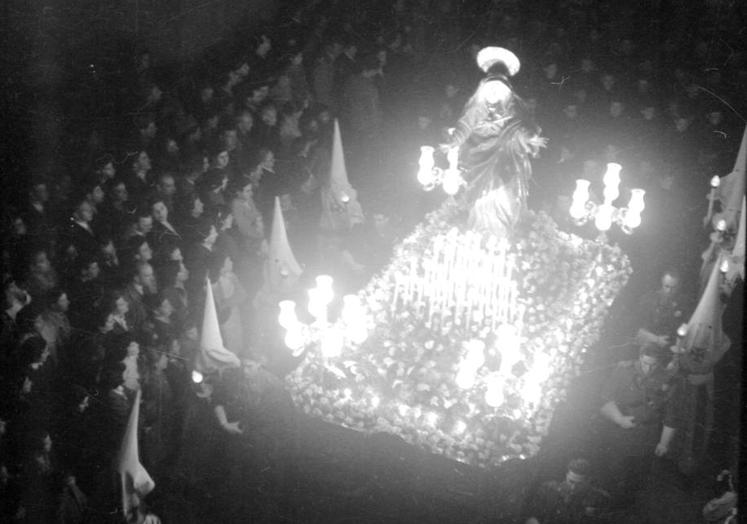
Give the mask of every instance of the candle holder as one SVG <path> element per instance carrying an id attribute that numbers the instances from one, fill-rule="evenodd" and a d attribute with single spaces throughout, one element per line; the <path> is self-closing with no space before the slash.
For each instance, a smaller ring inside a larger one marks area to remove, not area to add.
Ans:
<path id="1" fill-rule="evenodd" d="M 592 220 L 597 230 L 604 234 L 616 223 L 624 233 L 631 234 L 641 223 L 641 213 L 645 207 L 644 197 L 646 192 L 640 188 L 632 189 L 629 202 L 626 207 L 618 208 L 612 204 L 619 196 L 620 172 L 623 167 L 616 163 L 608 163 L 603 180 L 604 184 L 603 201 L 600 205 L 591 200 L 589 190 L 590 180 L 578 179 L 569 211 L 572 220 L 577 226 L 581 226 Z"/>
<path id="2" fill-rule="evenodd" d="M 346 344 L 360 345 L 367 339 L 368 331 L 366 315 L 357 295 L 344 295 L 343 300 L 343 309 L 334 323 L 329 321 L 329 306 L 335 299 L 332 276 L 321 275 L 316 278 L 316 286 L 308 291 L 308 299 L 307 310 L 314 320 L 310 323 L 301 322 L 296 313 L 296 303 L 290 299 L 279 302 L 278 324 L 286 330 L 284 342 L 296 358 L 311 346 L 316 347 L 325 363 L 340 356 Z"/>
<path id="3" fill-rule="evenodd" d="M 430 146 L 421 146 L 421 152 L 418 164 L 418 171 L 417 178 L 425 191 L 430 191 L 439 186 L 441 186 L 445 193 L 450 196 L 456 195 L 464 182 L 461 171 L 458 167 L 458 148 L 454 147 L 449 149 L 447 156 L 449 167 L 445 169 L 436 166 L 434 156 L 435 149 Z"/>

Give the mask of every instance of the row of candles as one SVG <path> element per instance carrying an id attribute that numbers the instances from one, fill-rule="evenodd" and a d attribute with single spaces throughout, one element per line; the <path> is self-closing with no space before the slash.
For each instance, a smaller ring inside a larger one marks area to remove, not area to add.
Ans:
<path id="1" fill-rule="evenodd" d="M 482 246 L 483 236 L 471 231 L 461 234 L 454 228 L 447 234 L 436 235 L 422 260 L 413 255 L 410 259 L 407 274 L 395 276 L 395 287 L 392 300 L 392 310 L 396 311 L 399 302 L 413 304 L 418 308 L 423 307 L 429 326 L 437 316 L 442 323 L 445 317 L 452 313 L 455 321 L 463 321 L 467 330 L 474 323 L 481 326 L 486 318 L 490 318 L 493 331 L 499 324 L 515 322 L 520 316 L 517 300 L 517 286 L 513 278 L 515 263 L 514 255 L 508 253 L 508 242 L 504 239 L 499 240 L 494 236 L 489 237 L 484 248 Z"/>

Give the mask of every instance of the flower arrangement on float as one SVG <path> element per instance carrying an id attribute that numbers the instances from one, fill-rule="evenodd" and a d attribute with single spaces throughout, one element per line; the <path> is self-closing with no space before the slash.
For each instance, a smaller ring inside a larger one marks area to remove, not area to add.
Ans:
<path id="1" fill-rule="evenodd" d="M 632 272 L 627 257 L 615 246 L 587 240 L 558 231 L 552 219 L 542 213 L 530 213 L 521 221 L 515 243 L 500 243 L 459 227 L 466 222 L 467 204 L 451 198 L 429 215 L 395 249 L 391 262 L 357 294 L 355 319 L 368 336 L 346 336 L 334 357 L 320 347 L 307 347 L 305 360 L 286 379 L 295 402 L 306 413 L 359 431 L 392 433 L 421 448 L 474 466 L 491 467 L 513 458 L 526 458 L 536 454 L 558 404 L 564 399 L 570 380 L 579 374 L 584 355 L 597 339 L 607 310 Z M 330 323 L 344 333 L 344 315 Z M 461 260 L 451 256 L 455 248 L 464 250 Z"/>

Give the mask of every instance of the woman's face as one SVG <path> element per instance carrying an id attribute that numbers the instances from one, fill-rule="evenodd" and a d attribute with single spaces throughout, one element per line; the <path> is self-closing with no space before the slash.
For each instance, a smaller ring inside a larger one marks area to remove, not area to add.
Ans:
<path id="1" fill-rule="evenodd" d="M 139 356 L 139 345 L 137 342 L 133 341 L 128 345 L 127 350 L 127 356 L 130 357 L 135 357 Z"/>
<path id="2" fill-rule="evenodd" d="M 93 189 L 91 195 L 91 200 L 94 205 L 98 205 L 102 203 L 104 199 L 105 194 L 101 187 L 97 185 Z"/>
<path id="3" fill-rule="evenodd" d="M 263 161 L 262 165 L 264 169 L 272 170 L 274 167 L 275 163 L 275 159 L 274 154 L 272 151 L 268 151 Z"/>
<path id="4" fill-rule="evenodd" d="M 51 264 L 45 252 L 41 252 L 36 255 L 34 261 L 34 265 L 36 270 L 40 272 L 47 272 L 51 270 Z"/>
<path id="5" fill-rule="evenodd" d="M 104 324 L 101 329 L 102 333 L 107 333 L 113 330 L 116 321 L 115 318 L 114 314 L 109 314 L 106 319 Z"/>
<path id="6" fill-rule="evenodd" d="M 192 216 L 196 218 L 200 217 L 204 211 L 204 205 L 201 199 L 200 198 L 196 198 L 193 204 L 192 212 Z"/>
<path id="7" fill-rule="evenodd" d="M 163 202 L 155 202 L 152 207 L 152 211 L 153 219 L 157 222 L 163 223 L 168 221 L 168 210 Z"/>
<path id="8" fill-rule="evenodd" d="M 138 249 L 138 258 L 146 263 L 152 259 L 152 250 L 147 242 L 143 242 Z"/>
<path id="9" fill-rule="evenodd" d="M 230 159 L 229 155 L 227 151 L 221 151 L 216 157 L 215 163 L 217 168 L 220 169 L 227 167 Z"/>
<path id="10" fill-rule="evenodd" d="M 159 306 L 158 311 L 162 316 L 166 317 L 170 317 L 174 311 L 174 308 L 169 299 L 164 299 Z"/>
<path id="11" fill-rule="evenodd" d="M 226 257 L 225 261 L 222 268 L 221 269 L 221 276 L 226 275 L 231 273 L 233 269 L 233 263 L 230 257 Z"/>
<path id="12" fill-rule="evenodd" d="M 189 277 L 189 273 L 187 269 L 183 263 L 182 263 L 177 274 L 177 281 L 183 283 L 187 281 Z"/>
<path id="13" fill-rule="evenodd" d="M 173 261 L 176 261 L 183 262 L 183 256 L 181 250 L 177 246 L 171 253 L 169 259 Z"/>
<path id="14" fill-rule="evenodd" d="M 253 185 L 250 183 L 245 186 L 241 192 L 241 198 L 247 201 L 250 201 L 253 197 Z"/>
<path id="15" fill-rule="evenodd" d="M 122 316 L 129 312 L 129 305 L 127 301 L 124 297 L 118 297 L 115 303 L 115 310 L 117 314 Z"/>

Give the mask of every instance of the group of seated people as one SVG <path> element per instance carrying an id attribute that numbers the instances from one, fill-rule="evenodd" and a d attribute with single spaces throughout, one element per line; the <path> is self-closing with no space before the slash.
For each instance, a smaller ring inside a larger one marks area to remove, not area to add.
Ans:
<path id="1" fill-rule="evenodd" d="M 377 111 L 376 94 L 395 83 L 386 73 L 393 64 L 418 63 L 427 70 L 417 38 L 418 5 L 396 8 L 383 19 L 398 31 L 377 30 L 365 60 L 355 55 L 364 45 L 349 17 L 334 27 L 334 13 L 308 14 L 308 42 L 299 42 L 298 35 L 261 33 L 218 75 L 197 78 L 191 91 L 165 93 L 158 82 L 147 52 L 139 54 L 131 77 L 134 125 L 117 131 L 117 144 L 91 140 L 75 175 L 32 176 L 26 200 L 8 214 L 3 252 L 3 304 L 0 349 L 0 479 L 1 519 L 46 522 L 56 513 L 66 522 L 79 522 L 78 512 L 90 511 L 85 494 L 104 512 L 118 503 L 111 485 L 112 468 L 136 392 L 141 390 L 142 460 L 156 480 L 179 462 L 184 438 L 184 416 L 196 397 L 190 374 L 198 347 L 207 286 L 212 286 L 225 347 L 245 361 L 271 360 L 274 331 L 260 311 L 275 311 L 274 295 L 266 294 L 263 270 L 275 199 L 280 199 L 292 248 L 308 267 L 325 258 L 315 240 L 322 210 L 318 192 L 328 176 L 334 117 L 350 118 L 351 95 L 363 90 Z M 484 36 L 542 56 L 542 66 L 525 70 L 526 97 L 540 122 L 546 119 L 551 148 L 536 177 L 541 181 L 549 171 L 599 170 L 602 160 L 618 160 L 623 148 L 646 136 L 668 136 L 671 165 L 667 170 L 653 169 L 651 157 L 639 156 L 638 178 L 666 193 L 685 159 L 672 149 L 689 154 L 692 130 L 710 139 L 698 153 L 699 165 L 715 165 L 732 143 L 720 139 L 726 111 L 701 104 L 703 92 L 693 88 L 699 71 L 687 71 L 667 61 L 666 45 L 660 63 L 647 56 L 636 62 L 629 41 L 620 42 L 620 73 L 605 70 L 605 58 L 582 52 L 611 46 L 599 32 L 569 36 L 563 28 L 539 29 L 535 40 L 520 41 L 508 22 L 497 25 L 504 33 Z M 460 82 L 453 80 L 418 108 L 418 138 L 439 140 L 442 128 L 453 125 L 461 109 Z M 623 138 L 601 146 L 591 160 L 581 142 L 591 123 Z M 358 125 L 354 117 L 346 127 L 364 143 L 371 135 L 371 121 Z M 373 247 L 357 232 L 334 232 L 362 250 Z M 361 274 L 363 255 L 354 260 L 347 253 L 339 266 Z M 712 89 L 731 80 L 708 72 L 706 80 Z M 216 415 L 216 426 L 238 434 L 239 428 Z M 700 187 L 702 180 L 696 177 L 681 182 Z M 366 78 L 351 87 L 350 79 L 359 74 Z"/>

